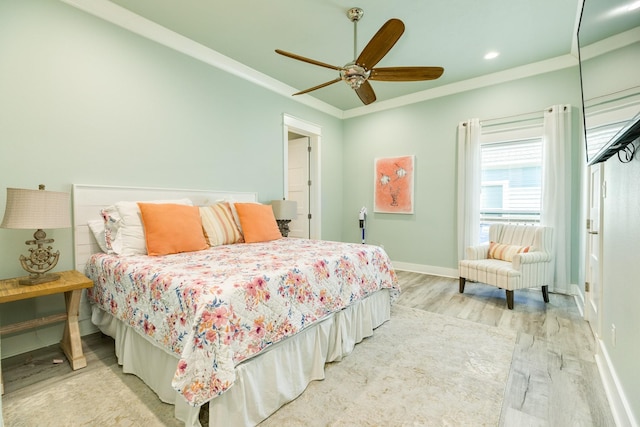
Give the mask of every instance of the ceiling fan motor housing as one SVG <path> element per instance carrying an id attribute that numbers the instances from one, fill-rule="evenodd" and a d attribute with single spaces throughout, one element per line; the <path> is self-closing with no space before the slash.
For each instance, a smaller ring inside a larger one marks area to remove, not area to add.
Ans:
<path id="1" fill-rule="evenodd" d="M 345 65 L 340 71 L 340 75 L 342 80 L 349 84 L 352 89 L 358 89 L 362 84 L 365 81 L 369 78 L 371 72 L 353 62 Z"/>

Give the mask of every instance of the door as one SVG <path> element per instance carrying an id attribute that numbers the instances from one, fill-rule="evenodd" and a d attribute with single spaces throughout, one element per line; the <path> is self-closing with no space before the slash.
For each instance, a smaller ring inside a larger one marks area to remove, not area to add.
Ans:
<path id="1" fill-rule="evenodd" d="M 290 237 L 298 237 L 316 239 L 322 239 L 321 178 L 321 142 L 322 138 L 320 126 L 284 113 L 283 118 L 283 146 L 284 150 L 283 175 L 283 197 L 298 201 L 298 218 L 290 223 Z M 295 144 L 290 148 L 289 140 L 301 140 Z M 295 174 L 295 178 L 290 176 Z"/>
<path id="2" fill-rule="evenodd" d="M 288 143 L 288 199 L 297 202 L 297 216 L 293 219 L 289 225 L 290 231 L 288 237 L 306 238 L 310 238 L 310 220 L 308 215 L 310 211 L 309 201 L 310 191 L 309 185 L 310 181 L 309 158 L 310 140 L 307 136 L 302 138 L 290 139 Z"/>
<path id="3" fill-rule="evenodd" d="M 605 190 L 603 177 L 604 169 L 604 165 L 600 164 L 596 164 L 589 168 L 589 207 L 587 225 L 587 249 L 585 295 L 585 317 L 596 337 L 601 337 L 601 326 L 600 311 L 602 295 L 602 284 L 601 280 L 602 274 L 601 268 L 602 264 L 601 254 L 602 246 L 602 231 L 603 199 Z"/>

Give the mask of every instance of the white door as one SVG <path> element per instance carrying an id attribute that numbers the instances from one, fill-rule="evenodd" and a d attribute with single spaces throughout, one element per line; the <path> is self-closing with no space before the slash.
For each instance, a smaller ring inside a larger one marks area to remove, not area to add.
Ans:
<path id="1" fill-rule="evenodd" d="M 289 225 L 290 231 L 288 237 L 306 238 L 310 237 L 309 231 L 310 227 L 308 215 L 310 211 L 309 200 L 310 191 L 309 184 L 310 180 L 309 161 L 309 153 L 310 141 L 308 137 L 288 140 L 288 195 L 287 199 L 292 200 L 297 202 L 297 217 L 293 219 Z"/>
<path id="2" fill-rule="evenodd" d="M 321 138 L 321 127 L 310 122 L 285 114 L 283 114 L 283 144 L 284 153 L 283 172 L 284 176 L 283 185 L 283 196 L 288 199 L 296 200 L 298 204 L 298 215 L 297 222 L 290 223 L 290 228 L 293 232 L 288 236 L 316 239 L 322 239 L 321 168 Z M 291 148 L 288 140 L 299 140 L 303 140 Z M 297 159 L 290 162 L 290 158 Z M 311 151 L 307 151 L 310 145 Z M 293 179 L 292 174 L 297 176 Z"/>
<path id="3" fill-rule="evenodd" d="M 587 241 L 586 280 L 588 291 L 585 292 L 585 317 L 588 321 L 596 337 L 601 336 L 601 327 L 600 310 L 602 295 L 602 283 L 601 281 L 602 273 L 601 269 L 602 261 L 601 257 L 602 233 L 601 223 L 602 224 L 604 187 L 603 186 L 603 171 L 604 167 L 601 163 L 589 167 L 589 214 L 587 226 Z"/>

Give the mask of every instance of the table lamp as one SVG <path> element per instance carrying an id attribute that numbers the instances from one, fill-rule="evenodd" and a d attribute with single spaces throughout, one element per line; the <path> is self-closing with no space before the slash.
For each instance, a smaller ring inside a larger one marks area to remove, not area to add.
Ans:
<path id="1" fill-rule="evenodd" d="M 36 247 L 29 248 L 29 256 L 21 255 L 19 259 L 23 268 L 29 273 L 29 277 L 18 282 L 23 285 L 34 285 L 57 280 L 60 276 L 56 274 L 46 273 L 56 266 L 60 254 L 59 251 L 53 252 L 51 246 L 43 246 L 54 242 L 52 238 L 47 239 L 44 229 L 67 228 L 71 227 L 69 199 L 69 193 L 45 191 L 45 186 L 41 184 L 39 190 L 7 188 L 7 198 L 4 218 L 0 227 L 10 229 L 36 229 L 33 240 L 26 241 L 26 245 L 35 245 Z"/>
<path id="2" fill-rule="evenodd" d="M 289 223 L 297 217 L 297 202 L 290 200 L 273 200 L 271 204 L 274 212 L 274 215 L 280 231 L 283 237 L 287 237 L 289 232 Z"/>

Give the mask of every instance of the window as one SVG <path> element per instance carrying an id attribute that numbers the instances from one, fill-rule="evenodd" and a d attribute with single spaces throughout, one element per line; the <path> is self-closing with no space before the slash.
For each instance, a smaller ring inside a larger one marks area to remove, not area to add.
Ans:
<path id="1" fill-rule="evenodd" d="M 503 222 L 516 223 L 540 223 L 542 176 L 542 128 L 537 126 L 531 129 L 512 131 L 482 132 L 480 149 L 481 175 L 480 210 L 480 243 L 485 243 L 489 241 L 488 231 L 491 224 Z"/>

